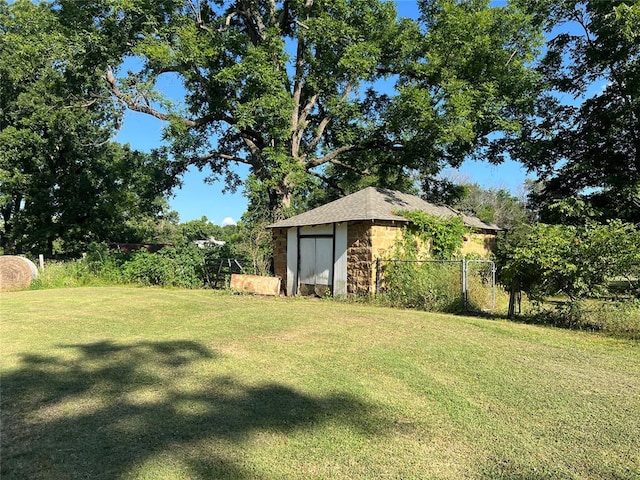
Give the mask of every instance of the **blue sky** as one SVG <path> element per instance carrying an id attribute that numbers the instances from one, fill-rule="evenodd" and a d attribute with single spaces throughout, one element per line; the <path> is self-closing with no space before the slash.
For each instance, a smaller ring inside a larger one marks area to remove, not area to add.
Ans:
<path id="1" fill-rule="evenodd" d="M 206 171 L 200 172 L 196 169 L 190 169 L 183 178 L 183 187 L 175 190 L 170 202 L 171 208 L 179 213 L 181 222 L 207 217 L 211 221 L 219 225 L 239 220 L 246 209 L 247 203 L 240 188 L 236 193 L 223 193 L 225 186 L 223 181 L 211 184 L 205 183 Z M 477 183 L 487 188 L 491 187 L 508 189 L 516 195 L 520 194 L 527 173 L 518 162 L 509 161 L 497 166 L 482 162 L 465 162 L 459 169 L 449 169 L 444 172 L 445 175 L 454 179 Z M 122 127 L 115 140 L 124 143 L 128 143 L 134 148 L 145 152 L 161 145 L 163 122 L 144 114 L 127 111 Z M 399 16 L 415 18 L 418 9 L 414 0 L 397 1 Z M 168 84 L 161 86 L 162 91 L 166 88 L 172 91 L 179 91 L 181 87 L 177 79 L 167 79 Z M 237 171 L 244 178 L 249 171 L 244 165 Z"/>

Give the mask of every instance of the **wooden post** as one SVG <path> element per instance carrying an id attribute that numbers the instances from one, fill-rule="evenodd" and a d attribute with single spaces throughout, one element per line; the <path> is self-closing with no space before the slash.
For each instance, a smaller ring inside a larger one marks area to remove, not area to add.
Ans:
<path id="1" fill-rule="evenodd" d="M 40 269 L 44 269 L 44 256 L 43 254 L 39 254 L 39 263 Z"/>

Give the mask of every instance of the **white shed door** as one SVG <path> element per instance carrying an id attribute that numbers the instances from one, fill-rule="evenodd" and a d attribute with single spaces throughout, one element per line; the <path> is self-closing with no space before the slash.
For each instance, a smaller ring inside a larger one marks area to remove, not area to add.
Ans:
<path id="1" fill-rule="evenodd" d="M 320 285 L 329 286 L 331 281 L 331 276 L 333 265 L 333 238 L 310 238 L 300 238 L 300 255 L 299 276 L 301 284 L 312 285 Z"/>

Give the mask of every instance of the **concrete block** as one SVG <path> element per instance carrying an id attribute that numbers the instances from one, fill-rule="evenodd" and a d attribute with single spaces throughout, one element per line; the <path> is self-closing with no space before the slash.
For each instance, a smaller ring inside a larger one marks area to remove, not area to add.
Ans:
<path id="1" fill-rule="evenodd" d="M 270 277 L 254 275 L 240 274 L 231 274 L 230 288 L 237 291 L 257 294 L 262 295 L 278 296 L 280 292 L 280 278 L 276 277 Z"/>

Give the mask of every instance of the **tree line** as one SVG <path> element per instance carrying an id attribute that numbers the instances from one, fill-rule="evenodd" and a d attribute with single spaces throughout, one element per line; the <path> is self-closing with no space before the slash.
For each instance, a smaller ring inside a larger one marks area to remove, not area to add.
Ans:
<path id="1" fill-rule="evenodd" d="M 155 0 L 58 0 L 40 3 L 0 0 L 0 246 L 6 252 L 52 251 L 56 243 L 70 253 L 93 241 L 139 241 L 148 239 L 158 221 L 170 218 L 166 199 L 188 167 L 209 168 L 213 179 L 224 181 L 230 190 L 242 185 L 250 203 L 245 221 L 253 225 L 285 216 L 370 185 L 424 193 L 427 198 L 448 200 L 480 215 L 507 211 L 514 200 L 506 191 L 490 205 L 474 205 L 482 195 L 443 182 L 437 174 L 470 158 L 499 164 L 507 157 L 523 163 L 538 179 L 527 204 L 538 220 L 579 224 L 586 218 L 601 222 L 614 218 L 637 224 L 640 214 L 640 101 L 638 0 L 517 0 L 496 4 L 486 0 L 418 0 L 418 18 L 400 18 L 393 2 L 377 0 Z M 127 108 L 163 120 L 165 144 L 150 152 L 139 152 L 113 141 Z M 178 80 L 186 93 L 178 102 L 161 89 L 165 77 Z M 239 163 L 250 166 L 250 178 L 240 179 L 233 168 Z"/>

